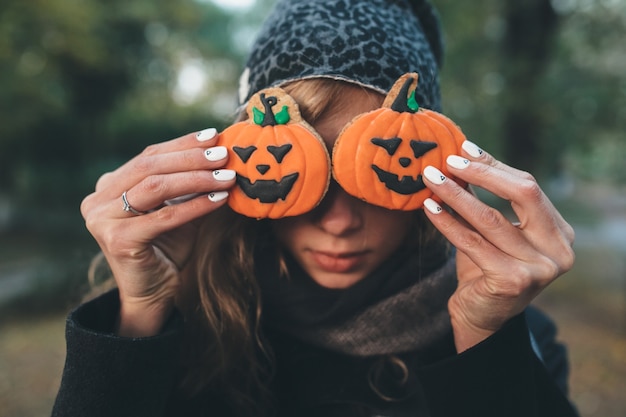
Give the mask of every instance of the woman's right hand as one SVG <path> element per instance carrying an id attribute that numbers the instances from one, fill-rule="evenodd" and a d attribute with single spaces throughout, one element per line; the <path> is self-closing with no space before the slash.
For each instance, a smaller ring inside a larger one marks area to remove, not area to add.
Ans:
<path id="1" fill-rule="evenodd" d="M 215 210 L 226 202 L 227 190 L 235 184 L 235 175 L 233 171 L 222 169 L 228 158 L 226 148 L 215 146 L 217 139 L 215 128 L 196 133 L 191 133 L 176 139 L 147 147 L 143 152 L 112 172 L 104 174 L 97 182 L 95 192 L 86 197 L 81 204 L 81 211 L 89 231 L 95 238 L 108 262 L 119 289 L 121 305 L 117 332 L 124 336 L 140 337 L 157 334 L 171 313 L 181 282 L 180 272 L 189 258 L 196 239 L 196 228 L 193 221 Z M 123 192 L 132 208 L 147 214 L 139 215 L 124 210 Z"/>

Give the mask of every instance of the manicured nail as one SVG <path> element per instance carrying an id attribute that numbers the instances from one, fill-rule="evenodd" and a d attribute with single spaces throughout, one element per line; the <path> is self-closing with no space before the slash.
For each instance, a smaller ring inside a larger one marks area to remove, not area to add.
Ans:
<path id="1" fill-rule="evenodd" d="M 431 198 L 427 198 L 423 203 L 425 208 L 430 212 L 434 214 L 438 214 L 442 212 L 443 210 L 441 206 Z"/>
<path id="2" fill-rule="evenodd" d="M 216 191 L 218 192 L 213 192 L 208 194 L 208 199 L 213 202 L 218 202 L 223 200 L 228 197 L 229 193 L 226 191 Z"/>
<path id="3" fill-rule="evenodd" d="M 456 155 L 449 155 L 447 159 L 447 164 L 454 168 L 459 169 L 463 169 L 467 168 L 470 163 L 471 162 L 467 159 Z"/>
<path id="4" fill-rule="evenodd" d="M 437 185 L 442 184 L 446 179 L 445 175 L 439 170 L 436 168 L 432 166 L 427 166 L 424 170 L 424 176 L 431 182 Z"/>
<path id="5" fill-rule="evenodd" d="M 217 170 L 213 171 L 213 175 L 216 180 L 221 181 L 229 181 L 235 178 L 236 174 L 237 173 L 233 170 L 225 169 L 221 170 Z"/>
<path id="6" fill-rule="evenodd" d="M 484 151 L 479 147 L 477 145 L 470 141 L 467 140 L 462 143 L 462 149 L 463 149 L 471 156 L 475 158 L 477 158 L 481 157 L 484 153 Z"/>
<path id="7" fill-rule="evenodd" d="M 199 132 L 196 134 L 197 140 L 202 142 L 205 141 L 209 140 L 215 137 L 218 131 L 214 128 L 209 128 Z"/>
<path id="8" fill-rule="evenodd" d="M 210 148 L 209 148 L 204 151 L 204 154 L 207 160 L 212 161 L 218 161 L 223 159 L 226 158 L 227 154 L 227 148 L 223 146 L 218 146 Z"/>

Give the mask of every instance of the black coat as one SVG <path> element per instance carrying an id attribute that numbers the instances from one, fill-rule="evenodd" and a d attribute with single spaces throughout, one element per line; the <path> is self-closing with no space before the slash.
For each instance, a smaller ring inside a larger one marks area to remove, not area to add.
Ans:
<path id="1" fill-rule="evenodd" d="M 549 319 L 530 308 L 526 313 L 514 318 L 502 329 L 483 342 L 461 354 L 456 354 L 451 334 L 424 351 L 398 355 L 409 371 L 405 373 L 387 357 L 355 358 L 316 348 L 280 334 L 267 333 L 277 359 L 275 385 L 279 416 L 348 416 L 357 415 L 398 417 L 402 416 L 459 417 L 463 416 L 498 417 L 568 417 L 577 415 L 566 396 L 567 363 L 564 348 L 554 341 L 556 329 Z M 111 292 L 78 308 L 69 315 L 66 328 L 67 356 L 61 385 L 52 413 L 52 417 L 95 417 L 222 416 L 229 415 L 220 401 L 209 394 L 179 403 L 172 395 L 175 389 L 179 349 L 181 344 L 183 323 L 179 316 L 174 316 L 159 336 L 135 339 L 117 337 L 112 332 L 119 307 L 117 292 Z M 531 345 L 536 340 L 541 356 L 540 360 Z M 534 338 L 529 337 L 529 326 Z"/>

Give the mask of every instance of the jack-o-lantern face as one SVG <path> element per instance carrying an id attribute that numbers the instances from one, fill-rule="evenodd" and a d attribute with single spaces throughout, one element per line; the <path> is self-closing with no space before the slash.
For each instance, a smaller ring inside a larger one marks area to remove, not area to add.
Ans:
<path id="1" fill-rule="evenodd" d="M 275 203 L 280 199 L 284 201 L 292 190 L 292 189 L 299 175 L 297 171 L 277 179 L 262 179 L 265 174 L 271 169 L 271 164 L 265 163 L 255 164 L 256 170 L 260 176 L 257 180 L 253 182 L 243 174 L 237 175 L 237 183 L 241 188 L 244 194 L 252 199 L 257 199 L 262 203 Z M 293 147 L 292 143 L 278 146 L 274 145 L 267 145 L 266 150 L 275 160 L 277 166 L 282 163 L 284 158 Z M 259 149 L 255 145 L 245 147 L 233 146 L 232 150 L 244 164 L 248 163 L 253 154 Z M 265 158 L 261 157 L 258 159 L 266 159 L 261 162 L 270 162 L 267 155 Z"/>
<path id="2" fill-rule="evenodd" d="M 449 175 L 445 161 L 448 155 L 458 154 L 465 137 L 458 127 L 451 120 L 436 112 L 420 108 L 415 101 L 415 88 L 417 84 L 417 74 L 406 74 L 399 79 L 391 90 L 381 108 L 356 117 L 339 135 L 333 150 L 333 176 L 346 192 L 369 203 L 391 209 L 402 210 L 412 210 L 421 208 L 425 199 L 433 196 L 432 192 L 425 187 L 422 177 L 422 170 L 429 165 L 439 168 L 445 175 Z"/>
<path id="3" fill-rule="evenodd" d="M 226 168 L 234 170 L 237 174 L 237 185 L 230 193 L 228 203 L 234 211 L 255 218 L 276 218 L 299 215 L 309 211 L 317 205 L 324 195 L 328 187 L 330 179 L 330 158 L 322 140 L 309 125 L 302 120 L 295 101 L 280 88 L 271 88 L 259 92 L 251 99 L 247 109 L 249 119 L 235 124 L 220 134 L 220 144 L 232 151 Z"/>
<path id="4" fill-rule="evenodd" d="M 425 188 L 421 175 L 415 176 L 415 169 L 410 165 L 417 159 L 421 157 L 427 152 L 437 147 L 437 143 L 433 142 L 427 142 L 415 140 L 405 141 L 400 137 L 394 137 L 389 139 L 377 138 L 371 139 L 371 143 L 384 149 L 389 156 L 380 158 L 380 165 L 389 166 L 388 170 L 383 169 L 374 161 L 371 166 L 380 181 L 390 190 L 403 195 L 409 195 L 417 193 Z"/>

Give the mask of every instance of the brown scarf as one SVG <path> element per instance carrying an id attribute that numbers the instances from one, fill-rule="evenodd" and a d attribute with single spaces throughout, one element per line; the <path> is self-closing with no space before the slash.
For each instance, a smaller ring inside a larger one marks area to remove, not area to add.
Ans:
<path id="1" fill-rule="evenodd" d="M 287 256 L 289 278 L 279 277 L 276 259 L 266 253 L 257 257 L 257 273 L 262 295 L 264 325 L 293 336 L 308 343 L 337 352 L 358 356 L 394 354 L 422 349 L 450 332 L 451 327 L 447 308 L 447 301 L 456 288 L 456 267 L 453 253 L 443 247 L 432 247 L 427 250 L 418 251 L 405 249 L 394 255 L 374 272 L 350 288 L 339 290 L 324 288 L 316 284 L 299 266 L 294 260 Z"/>
<path id="2" fill-rule="evenodd" d="M 412 285 L 396 294 L 388 297 L 341 321 L 297 329 L 295 336 L 309 343 L 337 352 L 359 356 L 394 354 L 422 349 L 434 341 L 442 338 L 451 328 L 447 305 L 447 301 L 456 288 L 456 269 L 453 257 L 441 267 Z"/>

